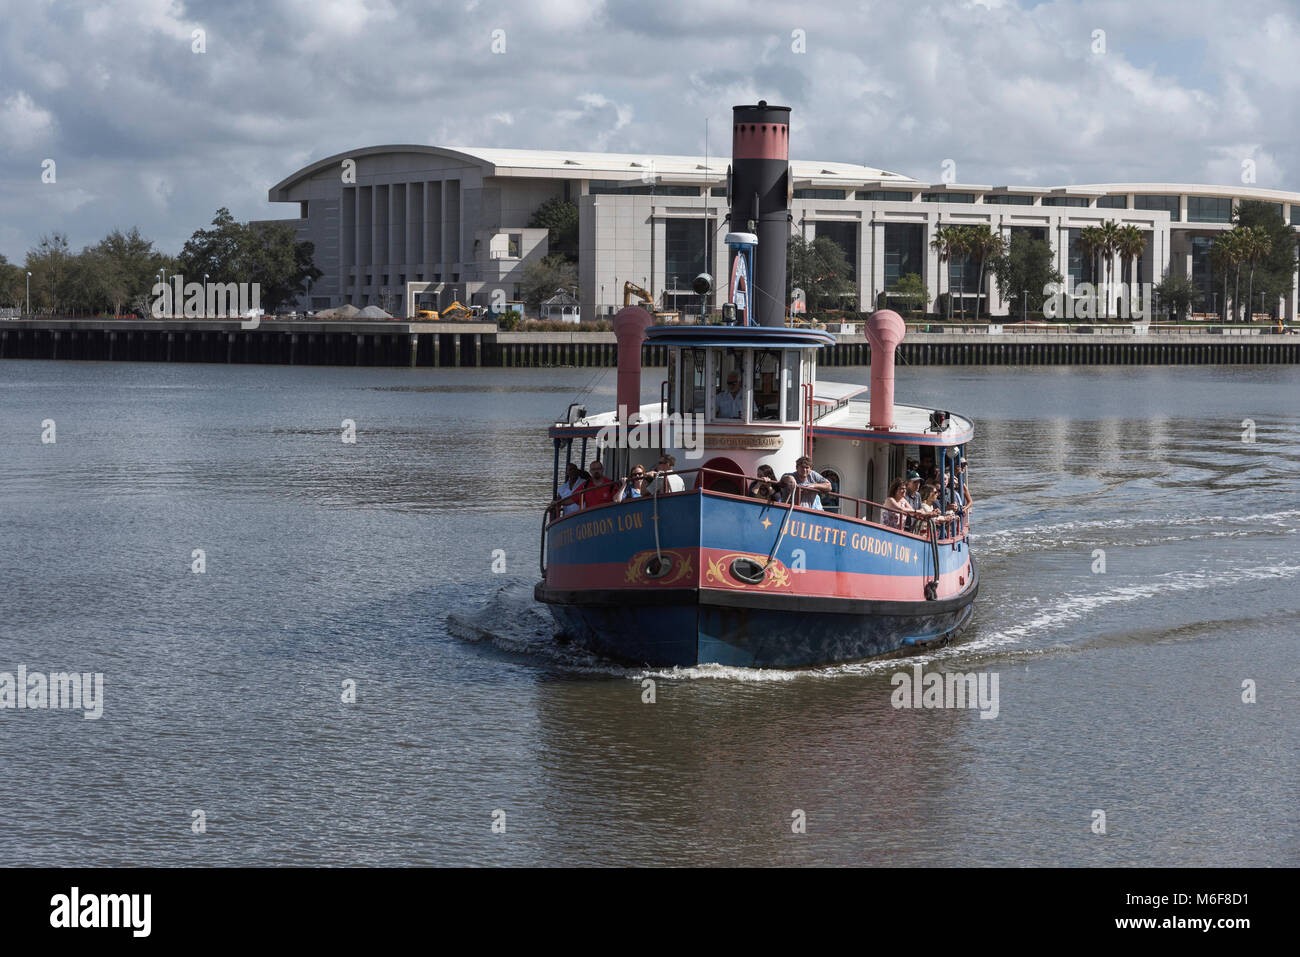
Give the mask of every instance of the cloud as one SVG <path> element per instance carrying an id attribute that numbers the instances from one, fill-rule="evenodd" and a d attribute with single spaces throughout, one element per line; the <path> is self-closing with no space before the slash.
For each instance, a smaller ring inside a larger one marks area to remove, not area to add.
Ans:
<path id="1" fill-rule="evenodd" d="M 1292 0 L 1262 0 L 1238 17 L 1213 0 L 937 2 L 791 5 L 785 0 L 660 0 L 653 4 L 590 0 L 505 4 L 452 0 L 229 0 L 224 3 L 123 0 L 112 5 L 9 4 L 0 43 L 0 184 L 6 217 L 0 252 L 19 260 L 43 233 L 66 230 L 75 246 L 96 242 L 111 228 L 135 226 L 173 252 L 222 205 L 242 219 L 293 215 L 295 210 L 266 203 L 266 188 L 313 159 L 365 145 L 398 142 L 663 153 L 703 153 L 706 118 L 711 155 L 726 154 L 731 105 L 763 99 L 792 106 L 792 152 L 797 158 L 864 163 L 934 181 L 950 157 L 962 182 L 1036 185 L 1149 180 L 1239 184 L 1241 159 L 1255 159 L 1259 185 L 1300 190 L 1300 165 L 1291 131 L 1300 126 L 1300 75 L 1290 67 L 1300 43 L 1300 10 Z M 60 202 L 40 188 L 40 161 L 50 155 L 59 161 Z M 193 53 L 191 35 L 199 27 L 206 31 L 206 53 Z M 505 53 L 492 52 L 496 30 L 505 31 Z M 1097 30 L 1105 32 L 1105 53 L 1094 52 Z"/>

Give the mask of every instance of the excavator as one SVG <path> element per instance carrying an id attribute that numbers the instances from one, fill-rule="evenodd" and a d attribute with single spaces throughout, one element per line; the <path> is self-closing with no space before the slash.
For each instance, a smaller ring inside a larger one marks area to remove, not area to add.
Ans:
<path id="1" fill-rule="evenodd" d="M 673 312 L 656 310 L 654 306 L 654 300 L 650 293 L 642 287 L 630 281 L 625 281 L 623 289 L 623 304 L 624 308 L 632 305 L 633 295 L 639 300 L 638 304 L 646 307 L 653 313 L 655 320 L 659 323 L 677 323 L 680 319 L 678 312 Z"/>
<path id="2" fill-rule="evenodd" d="M 481 319 L 484 313 L 483 307 L 477 306 L 466 306 L 458 301 L 455 301 L 439 313 L 437 310 L 422 308 L 417 311 L 416 319 L 428 321 L 434 320 L 453 321 L 475 321 Z"/>

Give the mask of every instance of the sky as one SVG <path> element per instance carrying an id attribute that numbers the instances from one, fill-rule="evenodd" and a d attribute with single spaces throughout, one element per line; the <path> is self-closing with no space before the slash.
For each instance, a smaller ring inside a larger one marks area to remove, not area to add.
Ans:
<path id="1" fill-rule="evenodd" d="M 950 168 L 958 183 L 1037 186 L 1146 181 L 1240 185 L 1248 161 L 1257 186 L 1300 191 L 1300 3 L 1295 0 L 1105 0 L 791 3 L 787 0 L 569 0 L 418 2 L 391 0 L 225 0 L 221 2 L 0 0 L 0 253 L 19 263 L 43 235 L 61 231 L 77 250 L 116 228 L 134 227 L 172 254 L 223 205 L 240 220 L 296 217 L 296 207 L 267 202 L 268 188 L 315 159 L 363 146 L 393 143 L 680 154 L 704 153 L 707 118 L 710 155 L 726 154 L 731 105 L 763 100 L 792 107 L 791 153 L 793 158 L 860 163 L 939 183 Z"/>

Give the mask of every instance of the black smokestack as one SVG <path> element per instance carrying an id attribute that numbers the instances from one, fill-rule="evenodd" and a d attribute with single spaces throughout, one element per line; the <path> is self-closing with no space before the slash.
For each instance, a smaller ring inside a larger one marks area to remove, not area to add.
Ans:
<path id="1" fill-rule="evenodd" d="M 759 326 L 784 326 L 786 310 L 786 268 L 789 206 L 789 107 L 768 105 L 764 100 L 755 105 L 733 106 L 732 188 L 730 230 L 742 232 L 754 232 L 758 238 L 752 289 L 752 315 Z"/>

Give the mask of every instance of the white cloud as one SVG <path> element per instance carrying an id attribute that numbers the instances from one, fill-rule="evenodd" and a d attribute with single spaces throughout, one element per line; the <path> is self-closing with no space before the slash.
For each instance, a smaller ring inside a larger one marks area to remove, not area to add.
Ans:
<path id="1" fill-rule="evenodd" d="M 25 92 L 20 91 L 5 99 L 0 111 L 0 149 L 16 155 L 50 141 L 55 128 L 54 116 L 47 110 L 38 107 Z"/>

